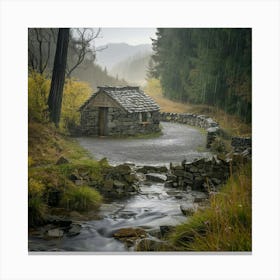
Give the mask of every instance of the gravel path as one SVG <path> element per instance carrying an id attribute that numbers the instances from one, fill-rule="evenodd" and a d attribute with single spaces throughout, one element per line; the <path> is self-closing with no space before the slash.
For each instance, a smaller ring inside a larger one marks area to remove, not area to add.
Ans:
<path id="1" fill-rule="evenodd" d="M 202 134 L 198 129 L 188 126 L 180 124 L 161 122 L 163 134 L 159 137 L 150 139 L 119 139 L 91 137 L 81 137 L 77 139 L 81 146 L 89 150 L 96 159 L 100 159 L 106 157 L 111 164 L 118 164 L 126 162 L 130 162 L 139 165 L 159 165 L 168 164 L 171 162 L 179 162 L 185 159 L 189 161 L 198 158 L 209 155 L 209 152 L 197 152 L 206 146 L 206 135 Z"/>

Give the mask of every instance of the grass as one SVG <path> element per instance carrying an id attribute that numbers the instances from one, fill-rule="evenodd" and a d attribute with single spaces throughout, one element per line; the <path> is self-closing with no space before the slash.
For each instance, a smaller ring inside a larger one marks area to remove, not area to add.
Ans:
<path id="1" fill-rule="evenodd" d="M 88 152 L 80 146 L 78 144 L 75 140 L 69 138 L 61 134 L 55 127 L 50 124 L 44 124 L 36 122 L 29 122 L 28 127 L 28 161 L 29 167 L 38 166 L 38 165 L 55 164 L 58 159 L 62 156 L 70 160 L 74 163 L 77 163 L 84 160 L 90 160 L 92 159 Z"/>
<path id="2" fill-rule="evenodd" d="M 98 208 L 102 202 L 102 198 L 100 194 L 95 190 L 87 186 L 79 186 L 81 187 L 76 187 L 70 188 L 66 191 L 65 191 L 61 200 L 61 204 L 65 209 L 70 210 L 83 211 L 87 211 Z"/>
<path id="3" fill-rule="evenodd" d="M 205 105 L 198 105 L 173 101 L 166 98 L 162 95 L 162 91 L 158 82 L 152 80 L 152 85 L 147 84 L 149 85 L 145 88 L 145 92 L 149 95 L 158 103 L 161 108 L 162 112 L 187 113 L 192 113 L 202 115 L 207 115 L 211 117 L 219 123 L 220 127 L 222 127 L 227 133 L 231 135 L 242 136 L 251 136 L 252 131 L 251 125 L 243 122 L 239 117 L 232 115 L 228 114 L 222 110 L 216 107 Z"/>
<path id="4" fill-rule="evenodd" d="M 102 198 L 98 191 L 88 186 L 77 186 L 71 179 L 71 175 L 79 177 L 82 174 L 87 174 L 88 177 L 98 183 L 102 183 L 103 178 L 102 171 L 104 168 L 109 166 L 107 160 L 104 159 L 99 161 L 92 159 L 86 150 L 79 146 L 77 142 L 61 134 L 52 125 L 33 122 L 29 122 L 28 163 L 28 197 L 29 225 L 33 226 L 42 224 L 46 215 L 59 206 L 69 211 L 73 210 L 82 211 L 95 210 L 100 205 Z M 69 163 L 57 165 L 56 162 L 62 156 L 67 159 Z"/>
<path id="5" fill-rule="evenodd" d="M 252 227 L 251 223 L 252 215 L 252 208 L 251 197 L 252 193 L 251 178 L 251 165 L 246 165 L 235 174 L 231 176 L 224 188 L 217 194 L 211 196 L 210 201 L 210 206 L 205 210 L 195 213 L 187 222 L 176 227 L 175 231 L 169 236 L 169 240 L 177 251 L 252 251 Z"/>

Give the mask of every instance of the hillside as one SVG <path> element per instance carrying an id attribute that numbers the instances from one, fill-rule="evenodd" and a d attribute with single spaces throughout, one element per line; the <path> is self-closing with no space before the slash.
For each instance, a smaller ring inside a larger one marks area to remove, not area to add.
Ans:
<path id="1" fill-rule="evenodd" d="M 106 67 L 108 71 L 110 71 L 114 65 L 126 59 L 135 55 L 152 51 L 152 48 L 150 44 L 142 44 L 134 46 L 124 43 L 111 43 L 106 46 L 101 46 L 100 49 L 105 48 L 104 50 L 96 53 L 96 63 L 102 66 L 103 68 Z"/>
<path id="2" fill-rule="evenodd" d="M 146 53 L 141 53 L 136 55 L 132 57 L 130 57 L 114 65 L 110 72 L 113 76 L 117 76 L 127 81 L 131 84 L 144 85 L 146 81 L 145 79 L 146 77 L 146 73 L 151 54 L 150 52 L 144 52 Z"/>

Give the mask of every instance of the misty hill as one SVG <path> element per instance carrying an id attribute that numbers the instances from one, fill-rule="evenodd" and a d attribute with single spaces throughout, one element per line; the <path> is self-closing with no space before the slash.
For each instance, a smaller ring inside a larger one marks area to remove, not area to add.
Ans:
<path id="1" fill-rule="evenodd" d="M 143 53 L 139 53 L 136 55 L 128 58 L 114 65 L 110 71 L 110 74 L 114 76 L 119 78 L 124 79 L 130 83 L 131 84 L 144 85 L 149 61 L 151 56 L 151 52 L 147 52 Z"/>
<path id="2" fill-rule="evenodd" d="M 88 82 L 95 92 L 97 88 L 97 86 L 106 86 L 104 85 L 116 86 L 127 85 L 127 82 L 122 79 L 117 79 L 108 74 L 106 70 L 102 69 L 99 65 L 95 64 L 95 62 L 85 60 L 83 63 L 82 67 L 77 68 L 73 73 L 73 77 L 83 81 Z"/>
<path id="3" fill-rule="evenodd" d="M 103 68 L 106 67 L 108 71 L 110 71 L 114 65 L 128 58 L 133 56 L 138 55 L 149 52 L 152 52 L 152 48 L 151 44 L 142 44 L 133 46 L 126 43 L 108 43 L 107 48 L 102 51 L 96 53 L 96 63 L 102 66 Z M 98 48 L 104 48 L 105 46 L 102 46 Z"/>

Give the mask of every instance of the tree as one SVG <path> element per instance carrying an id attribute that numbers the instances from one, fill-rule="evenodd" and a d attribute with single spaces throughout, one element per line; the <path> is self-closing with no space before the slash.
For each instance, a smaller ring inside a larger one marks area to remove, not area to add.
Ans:
<path id="1" fill-rule="evenodd" d="M 62 98 L 63 94 L 63 89 L 65 78 L 65 74 L 67 58 L 67 54 L 69 41 L 69 28 L 59 28 L 56 49 L 55 57 L 52 75 L 51 85 L 50 92 L 48 100 L 48 104 L 50 115 L 50 120 L 55 123 L 56 127 L 58 127 L 61 111 Z"/>
<path id="2" fill-rule="evenodd" d="M 107 47 L 95 49 L 93 43 L 96 38 L 98 38 L 101 31 L 99 27 L 96 32 L 91 28 L 75 28 L 71 30 L 70 34 L 69 49 L 70 55 L 67 62 L 66 73 L 68 79 L 75 69 L 81 65 L 85 60 L 93 62 L 95 58 L 96 51 L 102 51 Z"/>
<path id="3" fill-rule="evenodd" d="M 57 33 L 55 29 L 49 28 L 29 28 L 28 33 L 28 61 L 29 67 L 33 70 L 42 74 L 45 72 L 50 61 L 55 42 L 56 35 Z"/>

